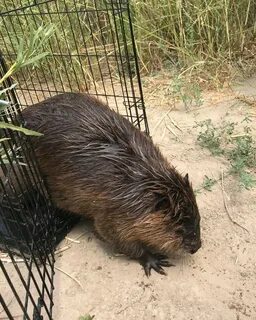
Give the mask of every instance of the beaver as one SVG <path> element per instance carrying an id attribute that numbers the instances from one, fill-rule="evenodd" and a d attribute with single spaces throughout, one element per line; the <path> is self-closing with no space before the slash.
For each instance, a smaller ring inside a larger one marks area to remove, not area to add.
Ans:
<path id="1" fill-rule="evenodd" d="M 146 275 L 150 275 L 152 269 L 161 274 L 166 274 L 164 268 L 172 265 L 168 259 L 171 253 L 181 250 L 193 254 L 201 247 L 200 226 L 200 215 L 193 190 L 188 175 L 182 176 L 165 158 L 149 136 L 138 129 L 127 119 L 93 96 L 85 93 L 66 93 L 56 95 L 24 109 L 22 113 L 26 127 L 44 134 L 39 137 L 33 137 L 32 141 L 40 169 L 47 185 L 53 201 L 57 207 L 93 219 L 95 230 L 102 240 L 106 242 L 119 252 L 139 261 L 144 268 Z"/>

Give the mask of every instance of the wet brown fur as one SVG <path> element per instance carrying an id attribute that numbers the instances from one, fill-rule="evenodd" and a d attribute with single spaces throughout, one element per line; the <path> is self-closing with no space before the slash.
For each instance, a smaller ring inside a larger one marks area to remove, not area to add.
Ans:
<path id="1" fill-rule="evenodd" d="M 147 250 L 168 254 L 177 249 L 184 248 L 189 251 L 192 247 L 199 247 L 200 238 L 199 213 L 192 188 L 187 178 L 180 175 L 174 167 L 170 165 L 149 137 L 136 128 L 126 119 L 110 109 L 98 100 L 86 94 L 65 93 L 48 99 L 33 106 L 26 108 L 23 112 L 26 127 L 43 133 L 42 137 L 33 138 L 33 142 L 41 170 L 49 188 L 52 197 L 57 206 L 69 211 L 93 218 L 95 227 L 100 236 L 112 246 L 131 257 L 138 258 Z"/>

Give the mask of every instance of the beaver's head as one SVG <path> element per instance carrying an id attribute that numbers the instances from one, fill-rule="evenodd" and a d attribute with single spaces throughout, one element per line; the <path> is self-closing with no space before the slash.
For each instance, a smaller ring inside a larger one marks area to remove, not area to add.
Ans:
<path id="1" fill-rule="evenodd" d="M 192 254 L 196 253 L 201 246 L 200 218 L 200 216 L 197 204 L 193 190 L 191 185 L 189 182 L 188 175 L 184 177 L 185 185 L 183 192 L 177 194 L 176 201 L 173 202 L 174 207 L 173 214 L 171 217 L 171 225 L 172 225 L 176 236 L 180 239 L 181 243 L 181 248 L 188 252 Z"/>
<path id="2" fill-rule="evenodd" d="M 140 241 L 150 248 L 158 252 L 169 254 L 181 249 L 182 250 L 192 254 L 198 251 L 201 246 L 200 225 L 200 216 L 195 197 L 191 184 L 189 183 L 188 174 L 184 178 L 176 172 L 174 178 L 170 183 L 164 183 L 153 193 L 154 200 L 148 213 L 136 222 L 135 228 L 137 229 Z"/>

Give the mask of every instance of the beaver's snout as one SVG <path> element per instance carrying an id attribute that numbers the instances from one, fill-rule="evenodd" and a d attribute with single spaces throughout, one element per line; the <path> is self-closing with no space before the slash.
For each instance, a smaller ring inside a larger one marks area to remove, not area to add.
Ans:
<path id="1" fill-rule="evenodd" d="M 192 254 L 196 253 L 201 247 L 201 240 L 200 240 L 196 242 L 191 244 L 189 249 L 189 253 Z"/>

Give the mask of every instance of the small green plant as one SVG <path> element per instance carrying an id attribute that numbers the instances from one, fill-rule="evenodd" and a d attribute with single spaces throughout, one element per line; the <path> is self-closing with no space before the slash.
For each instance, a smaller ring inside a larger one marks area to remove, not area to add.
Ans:
<path id="1" fill-rule="evenodd" d="M 202 184 L 202 189 L 204 189 L 208 191 L 212 191 L 212 187 L 216 184 L 217 180 L 215 179 L 210 178 L 206 175 L 205 174 L 204 180 Z"/>
<path id="2" fill-rule="evenodd" d="M 239 172 L 240 184 L 240 185 L 246 189 L 250 189 L 256 186 L 256 180 L 252 175 L 251 173 L 244 171 L 246 170 L 242 170 Z"/>
<path id="3" fill-rule="evenodd" d="M 231 167 L 229 171 L 230 174 L 238 176 L 241 186 L 247 189 L 256 186 L 256 180 L 251 171 L 251 169 L 256 167 L 256 145 L 251 133 L 251 128 L 247 125 L 243 127 L 243 132 L 240 134 L 233 134 L 238 126 L 238 123 L 232 122 L 223 122 L 219 127 L 215 126 L 209 118 L 208 120 L 197 123 L 196 127 L 199 127 L 200 129 L 197 139 L 201 147 L 206 148 L 214 155 L 221 155 L 228 159 Z M 244 122 L 248 123 L 251 121 L 249 117 L 245 117 L 241 122 L 241 124 Z M 205 180 L 203 185 L 208 186 L 210 182 L 209 180 Z"/>
<path id="4" fill-rule="evenodd" d="M 193 106 L 198 106 L 202 105 L 203 102 L 202 93 L 200 86 L 196 83 L 185 82 L 181 77 L 177 76 L 178 77 L 175 77 L 169 89 L 170 93 L 176 101 L 177 100 L 181 100 L 183 103 L 186 109 L 188 110 Z"/>
<path id="5" fill-rule="evenodd" d="M 239 136 L 235 138 L 234 144 L 234 148 L 228 152 L 228 156 L 231 163 L 231 172 L 239 175 L 240 179 L 241 185 L 248 189 L 256 185 L 256 179 L 246 170 L 252 168 L 256 168 L 256 146 L 250 133 L 251 131 L 250 127 L 246 126 L 244 129 L 244 135 Z"/>
<path id="6" fill-rule="evenodd" d="M 196 127 L 200 127 L 200 131 L 198 135 L 197 140 L 198 141 L 200 146 L 204 148 L 206 148 L 214 155 L 219 155 L 223 154 L 223 150 L 221 148 L 221 132 L 215 127 L 210 119 L 207 119 L 207 120 L 197 123 Z"/>
<path id="7" fill-rule="evenodd" d="M 95 316 L 93 315 L 94 316 L 88 315 L 83 316 L 79 317 L 79 320 L 93 320 Z"/>
<path id="8" fill-rule="evenodd" d="M 196 195 L 201 193 L 202 190 L 211 191 L 212 191 L 212 187 L 219 181 L 219 179 L 215 180 L 217 179 L 210 178 L 206 175 L 205 174 L 203 182 L 200 187 L 194 190 Z"/>

